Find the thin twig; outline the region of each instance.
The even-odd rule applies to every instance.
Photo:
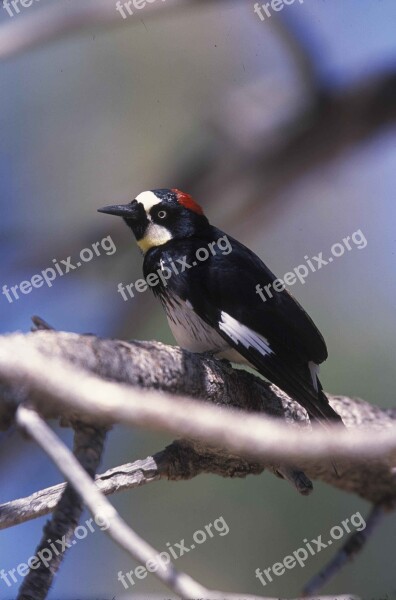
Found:
[[[31,318],[33,325],[31,328],[32,333],[33,332],[38,331],[54,331],[55,329],[45,321],[45,320],[38,316],[35,315]]]
[[[104,495],[108,495],[129,489],[135,488],[162,479],[166,479],[174,481],[189,480],[203,473],[215,474],[224,477],[239,477],[244,478],[250,474],[258,475],[264,471],[263,465],[248,462],[236,457],[224,457],[220,455],[201,454],[197,452],[193,444],[183,440],[177,440],[163,450],[145,459],[115,467],[96,477],[95,482],[98,488]],[[19,499],[0,505],[0,529],[5,529],[50,513],[56,505],[66,484],[59,484],[34,493],[28,497]],[[274,473],[288,481],[303,495],[310,493],[313,488],[312,484],[305,474],[296,468],[280,465],[273,469]]]
[[[372,509],[366,521],[366,527],[360,531],[356,531],[349,536],[346,541],[330,562],[315,576],[306,584],[303,591],[303,595],[307,596],[316,594],[326,584],[349,562],[353,560],[357,554],[361,552],[376,529],[388,511],[381,505],[375,505]]]
[[[123,521],[114,508],[100,492],[75,457],[35,411],[22,405],[18,409],[16,415],[16,421],[19,427],[27,433],[48,455],[73,487],[80,495],[96,520],[100,519],[108,525],[106,530],[110,537],[139,563],[156,563],[160,565],[158,569],[153,574],[175,593],[184,598],[214,600],[273,600],[268,598],[243,594],[228,594],[207,589],[187,575],[177,571],[171,563],[166,565],[158,561],[158,553],[142,539]],[[345,598],[338,595],[339,599]]]
[[[42,448],[81,497],[96,520],[100,519],[108,524],[107,533],[114,541],[139,563],[144,564],[151,560],[159,566],[154,574],[170,589],[185,598],[197,598],[206,596],[209,592],[202,586],[185,574],[178,572],[172,564],[158,563],[158,552],[137,535],[120,517],[115,509],[97,488],[79,462],[36,412],[22,405],[17,409],[16,420],[18,426],[28,433],[31,438]]]
[[[65,555],[66,550],[56,553],[49,550],[51,542],[55,545],[64,540],[66,544],[71,540],[80,518],[84,507],[81,497],[69,483],[64,488],[60,499],[54,511],[51,519],[45,524],[42,538],[35,552],[35,556],[39,556],[43,553],[50,554],[47,564],[41,562],[28,572],[19,590],[17,600],[45,600],[58,570]],[[90,477],[94,477],[102,456],[106,431],[76,422],[74,426],[74,454],[76,458],[86,471]]]
[[[58,503],[67,484],[61,483],[39,491],[27,497],[11,501],[0,505],[0,530],[8,528],[51,513]],[[95,482],[99,490],[105,495],[109,495],[156,481],[161,478],[155,455],[144,460],[138,460],[133,463],[120,465],[105,472],[95,478]]]

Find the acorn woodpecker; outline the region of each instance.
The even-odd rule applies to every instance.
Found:
[[[269,381],[275,384],[306,409],[310,417],[323,422],[343,422],[330,405],[318,378],[318,365],[327,359],[327,348],[322,336],[311,319],[296,300],[284,289],[271,295],[263,301],[258,293],[259,285],[270,286],[277,278],[250,249],[210,224],[202,209],[191,196],[176,189],[157,189],[143,192],[128,204],[104,207],[98,211],[122,217],[131,229],[144,256],[143,270],[145,279],[161,302],[166,313],[171,330],[180,346],[192,352],[210,352],[217,357],[251,366]]]

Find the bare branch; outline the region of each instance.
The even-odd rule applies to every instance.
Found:
[[[38,9],[32,14],[4,23],[0,27],[0,60],[5,59],[35,47],[77,32],[94,28],[106,28],[124,25],[135,25],[141,22],[138,18],[124,20],[115,8],[114,0],[76,0],[72,2],[59,0],[56,4]],[[193,5],[198,6],[208,2],[209,0],[182,0],[167,0],[166,4],[159,2],[146,5],[144,12],[145,17],[159,14],[168,13],[173,9],[184,9]]]
[[[231,456],[227,458],[209,454],[197,453],[191,443],[179,440],[174,442],[161,451],[147,458],[115,467],[96,477],[95,482],[99,490],[105,495],[109,495],[137,487],[163,479],[168,479],[173,481],[188,480],[204,473],[210,473],[226,477],[245,477],[250,474],[258,475],[264,471],[263,465],[251,463]],[[41,490],[27,497],[11,501],[0,505],[0,530],[5,529],[50,513],[58,502],[66,484],[59,484],[54,486]],[[312,491],[312,484],[300,470],[280,466],[276,474],[287,480],[302,494],[306,495]]]
[[[232,110],[226,103],[217,111],[223,118],[216,120],[216,130],[221,151],[217,150],[209,165],[205,161],[205,168],[197,177],[194,169],[180,174],[178,181],[181,188],[188,189],[197,197],[216,197],[218,204],[235,205],[237,210],[230,211],[225,224],[239,227],[243,224],[254,228],[264,220],[255,218],[258,210],[264,211],[268,218],[273,218],[273,212],[281,210],[295,199],[293,194],[285,194],[285,190],[305,175],[314,173],[318,168],[330,162],[357,145],[365,143],[386,131],[396,120],[396,70],[391,70],[378,75],[363,79],[341,89],[322,89],[296,109],[291,107],[289,117],[263,134],[262,122],[268,114],[258,112],[256,126],[252,121],[252,117],[245,118],[243,112],[252,109],[248,97],[243,100],[242,92],[238,93],[238,102]],[[235,121],[242,123],[250,122],[249,130],[257,133],[249,148],[244,145],[238,145],[238,136],[235,132]],[[246,130],[239,137],[242,141],[246,140]],[[268,139],[275,140],[270,145]],[[262,96],[266,97],[265,87]]]
[[[387,511],[382,505],[375,505],[366,521],[366,526],[363,530],[354,532],[348,537],[346,541],[330,562],[315,576],[308,582],[303,591],[304,596],[315,594],[327,583],[349,562],[358,554],[360,553],[373,533],[381,522]]]
[[[62,483],[39,491],[27,497],[19,499],[0,505],[0,529],[5,529],[48,514],[53,511],[66,488],[66,484]],[[144,460],[140,460],[115,467],[96,477],[95,481],[98,488],[104,495],[108,495],[141,486],[160,479],[160,474],[155,455]]]
[[[46,424],[35,411],[20,405],[17,410],[16,419],[18,426],[28,433],[32,438],[47,454],[84,501],[95,519],[99,518],[108,524],[106,531],[111,538],[132,557],[139,563],[144,564],[150,562],[159,565],[154,574],[159,579],[171,590],[185,598],[220,598],[225,596],[206,589],[184,573],[178,572],[172,564],[158,563],[158,553],[141,538],[123,521],[114,508],[101,493],[78,461],[63,443]]]
[[[128,343],[98,339],[93,336],[78,336],[50,331],[40,331],[26,336],[15,335],[0,339],[0,380],[7,391],[8,407],[11,397],[17,405],[21,397],[17,390],[24,389],[23,398],[27,395],[46,416],[83,417],[103,424],[117,421],[182,433],[192,439],[176,442],[150,461],[151,478],[168,477],[172,479],[189,478],[203,471],[224,474],[225,459],[229,460],[241,476],[254,472],[261,472],[270,457],[272,470],[306,491],[310,482],[292,460],[299,457],[303,445],[302,457],[312,457],[311,451],[325,459],[327,450],[335,457],[333,436],[317,431],[301,431],[301,424],[306,426],[306,418],[301,409],[281,393],[246,373],[229,369],[229,364],[154,343]],[[337,452],[348,452],[357,444],[351,453],[353,474],[343,467],[338,487],[349,489],[351,481],[363,469],[371,468],[376,494],[381,493],[382,513],[391,509],[395,500],[394,451],[396,442],[394,434],[394,412],[369,407],[360,401],[342,398],[339,406],[351,431],[337,433]],[[175,391],[176,378],[184,382],[178,386],[183,393],[187,389],[195,395],[203,395],[202,389],[195,384],[199,381],[209,400],[218,399],[217,383],[225,385],[221,404],[260,412],[275,413],[271,403],[276,398],[279,413],[287,420],[289,426],[246,414],[241,428],[241,419],[230,410],[219,418],[220,410],[185,399],[176,400],[156,391],[136,393],[131,387],[102,380],[67,363],[70,359],[103,375],[152,388],[162,382],[163,389]],[[384,450],[373,444],[367,434],[356,431],[356,426],[370,426],[376,431],[384,429],[383,438],[387,444],[386,459],[361,463],[362,452],[374,451],[379,458]],[[356,535],[343,553],[337,555],[325,573],[321,573],[314,582],[317,590],[321,581],[338,571],[347,561],[358,545]],[[378,473],[381,469],[387,474],[386,494],[379,483]],[[294,446],[285,457],[282,450],[292,438]],[[130,465],[129,469],[137,485],[136,472],[140,465]],[[109,478],[123,476],[118,468],[109,474]],[[10,520],[15,506],[4,507]],[[146,481],[140,470],[138,479],[141,484]],[[254,400],[255,393],[260,395],[260,407]],[[262,439],[270,444],[270,448],[260,445]],[[23,360],[5,360],[17,355]],[[252,457],[258,458],[258,463],[251,463]],[[244,464],[241,455],[249,458]],[[145,395],[146,401],[142,403],[141,395]],[[50,492],[60,494],[59,488]],[[326,472],[326,464],[319,467]],[[157,369],[153,379],[154,365]],[[234,395],[239,398],[234,404]],[[192,380],[186,379],[187,372]]]
[[[108,524],[107,532],[112,539],[138,562],[143,563],[152,562],[157,563],[159,554],[142,539],[123,521],[114,508],[105,498],[74,456],[34,410],[20,405],[17,410],[16,421],[19,427],[23,430],[43,449],[82,498],[96,520],[99,517]],[[186,574],[177,571],[171,563],[166,565],[162,563],[160,567],[153,574],[165,584],[171,590],[182,597],[216,600],[241,600],[241,594],[230,594],[206,589]],[[262,597],[243,594],[243,598],[247,600],[269,600]],[[33,595],[29,600],[36,599]],[[339,600],[346,597],[338,596]],[[350,595],[347,600],[352,600]],[[319,598],[315,600],[323,600]]]
[[[128,343],[58,332],[42,331],[24,336],[17,334],[0,339],[0,380],[2,384],[4,402],[0,404],[0,423],[7,425],[20,398],[21,385],[44,417],[77,417],[103,424],[117,422],[160,430],[189,438],[197,454],[224,457],[245,457],[280,473],[284,464],[298,465],[311,479],[320,478],[342,489],[356,493],[374,503],[387,501],[391,507],[396,495],[396,483],[393,471],[396,444],[394,412],[379,409],[361,401],[343,397],[330,397],[331,404],[342,416],[349,431],[339,431],[336,436],[317,429],[311,432],[305,428],[308,422],[305,411],[279,390],[245,372],[234,370],[226,363],[156,343]],[[106,381],[66,363],[62,358],[107,377],[152,390],[138,393],[129,386]],[[179,395],[186,394],[207,400],[205,404],[168,396],[151,388],[156,388]],[[246,411],[242,421],[238,412],[208,406],[210,402],[226,407]],[[336,458],[341,477],[336,477],[327,456]],[[257,413],[284,418],[289,426],[279,420],[261,418]],[[368,434],[368,427],[375,431],[374,435]]]
[[[42,538],[35,552],[35,556],[40,556],[40,553],[48,549],[49,541],[63,540],[70,541],[79,522],[84,506],[80,496],[71,485],[67,484],[63,489],[61,497],[50,520],[45,524]],[[75,422],[74,453],[75,457],[85,469],[90,477],[94,477],[103,452],[105,437],[105,430]],[[56,553],[52,553],[47,566],[41,561],[38,566],[30,570],[23,581],[16,600],[45,600],[58,570],[65,555],[66,551]]]

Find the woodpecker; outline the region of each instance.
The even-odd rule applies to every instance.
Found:
[[[328,356],[325,341],[310,317],[286,289],[275,293],[264,302],[257,293],[258,284],[271,286],[277,278],[252,251],[241,243],[210,224],[201,207],[191,196],[177,189],[157,189],[143,192],[128,204],[103,207],[98,211],[122,217],[133,233],[144,256],[143,271],[145,279],[150,282],[155,296],[160,299],[175,339],[182,348],[197,353],[208,352],[219,358],[251,366],[265,378],[279,387],[306,410],[311,419],[319,421],[325,426],[330,422],[342,422],[341,418],[331,407],[318,378],[318,367]],[[219,251],[220,239],[228,241],[229,251]],[[167,275],[154,279],[156,273]]]

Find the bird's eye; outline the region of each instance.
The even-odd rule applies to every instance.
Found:
[[[162,210],[158,212],[158,218],[162,219],[166,218],[167,214],[168,213],[164,210]]]

